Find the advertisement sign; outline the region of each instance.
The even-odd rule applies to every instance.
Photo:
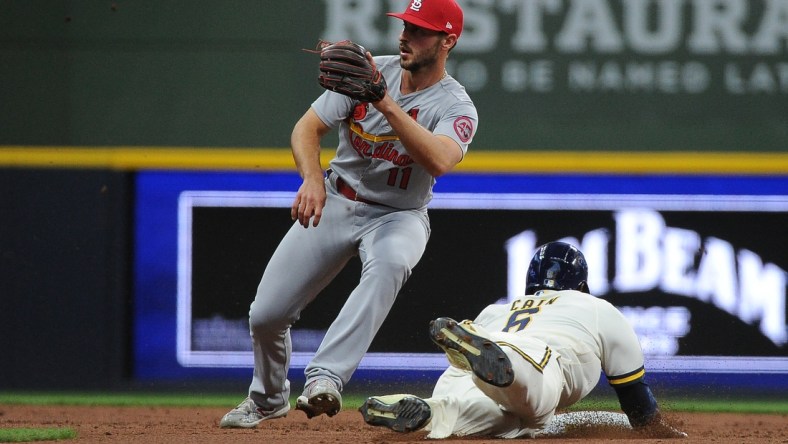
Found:
[[[478,109],[480,120],[473,150],[704,151],[785,152],[788,142],[788,3],[784,0],[458,0],[464,11],[464,27],[457,45],[449,55],[446,70],[464,86]],[[76,19],[68,31],[47,25],[62,18],[63,13],[40,1],[5,2],[0,18],[6,62],[0,73],[2,96],[0,143],[17,145],[256,147],[287,148],[292,127],[323,90],[318,83],[318,57],[302,50],[314,48],[318,41],[351,39],[378,55],[397,54],[403,22],[385,13],[406,11],[412,0],[347,0],[243,2],[192,1],[187,9],[176,2],[135,0],[132,7],[116,15],[89,3],[68,6]],[[17,110],[31,110],[31,104],[46,104],[18,119]],[[194,26],[208,17],[216,18],[210,28]],[[48,51],[39,50],[54,41],[62,42]],[[49,69],[53,57],[66,62]]]
[[[786,327],[786,271],[788,259],[784,241],[788,196],[768,194],[769,190],[785,189],[784,180],[764,178],[713,179],[702,177],[667,182],[658,177],[605,177],[589,178],[457,175],[441,181],[430,207],[432,234],[426,251],[361,364],[361,369],[442,369],[447,363],[427,336],[427,323],[436,317],[473,318],[486,304],[509,301],[523,292],[528,260],[540,243],[561,239],[581,247],[589,261],[591,293],[616,305],[631,322],[641,342],[650,372],[788,373],[788,339]],[[267,260],[290,225],[289,209],[298,177],[228,174],[217,175],[145,173],[140,178],[140,206],[162,210],[155,224],[138,230],[138,244],[156,244],[160,249],[150,258],[143,247],[138,263],[152,261],[137,272],[138,331],[137,352],[138,374],[151,376],[158,371],[189,374],[200,369],[245,369],[252,365],[247,313]],[[319,344],[323,334],[358,279],[359,265],[356,260],[306,309],[293,329],[293,368],[304,367]],[[498,193],[490,190],[531,190],[527,193]],[[682,188],[706,190],[696,194],[678,191]],[[165,303],[166,309],[155,310],[151,302]],[[158,269],[159,276],[149,276],[144,270]],[[155,289],[153,278],[168,284]],[[574,181],[586,183],[585,187],[574,187]]]
[[[785,149],[785,105],[788,92],[788,3],[776,0],[502,0],[459,0],[465,15],[463,34],[448,61],[448,72],[463,84],[480,110],[480,123],[488,130],[480,132],[478,142],[487,147],[523,149],[669,149]],[[401,28],[396,20],[379,20],[386,11],[403,9],[403,1],[371,2],[325,0],[326,12],[322,37],[328,40],[355,39],[379,54],[395,52]]]

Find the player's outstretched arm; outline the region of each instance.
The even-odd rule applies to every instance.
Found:
[[[642,380],[623,387],[617,386],[613,386],[618,397],[620,405],[622,409],[629,419],[629,421],[634,430],[650,438],[680,438],[687,437],[687,434],[676,429],[665,421],[658,407],[657,402],[652,393],[648,385]]]
[[[292,152],[297,169],[303,180],[291,207],[291,218],[298,221],[303,227],[308,228],[310,219],[314,227],[319,224],[326,199],[326,194],[324,180],[324,171],[320,162],[320,140],[331,129],[322,122],[315,112],[310,108],[295,125],[291,135],[291,142]]]

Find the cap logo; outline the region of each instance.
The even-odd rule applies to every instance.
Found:
[[[411,2],[410,9],[412,9],[414,11],[418,12],[422,6],[422,0],[414,0]]]
[[[453,28],[450,22],[447,22],[445,26],[446,29],[453,29]]]

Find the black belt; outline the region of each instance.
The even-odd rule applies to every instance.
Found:
[[[337,189],[342,195],[351,200],[367,204],[376,205],[384,205],[377,202],[366,199],[358,195],[355,190],[344,181],[341,177],[337,175],[336,180],[336,185]]]

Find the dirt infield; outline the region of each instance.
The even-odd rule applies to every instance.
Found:
[[[187,408],[34,406],[0,405],[0,428],[40,427],[69,427],[77,430],[77,438],[66,442],[87,443],[273,443],[281,444],[380,443],[399,443],[436,442],[425,439],[424,433],[400,434],[381,428],[367,426],[356,411],[343,411],[332,419],[324,416],[308,420],[302,412],[292,410],[286,418],[271,421],[256,429],[246,430],[227,430],[218,428],[218,421],[227,409],[207,408],[193,409]],[[788,415],[741,414],[721,414],[673,413],[669,419],[689,434],[689,438],[674,441],[684,443],[788,443]],[[621,431],[597,429],[573,433],[571,436],[561,437],[560,442],[577,443],[667,443],[675,440],[636,438]],[[534,440],[515,440],[471,439],[465,438],[444,440],[453,444],[497,442],[533,442]],[[544,438],[536,441],[557,442],[556,438]]]

